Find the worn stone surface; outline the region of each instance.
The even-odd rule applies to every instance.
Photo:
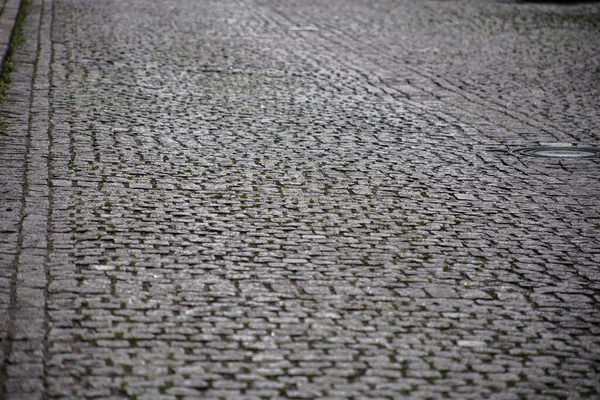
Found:
[[[288,2],[271,0],[120,2],[32,0],[25,26],[26,45],[16,54],[16,71],[1,112],[6,124],[0,135],[0,292],[2,353],[1,392],[5,398],[127,398],[131,399],[248,398],[578,399],[600,397],[600,177],[599,160],[524,158],[505,153],[514,147],[551,143],[600,146],[600,6],[596,3],[571,5],[470,1],[343,0]]]

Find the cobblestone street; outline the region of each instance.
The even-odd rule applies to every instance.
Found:
[[[12,56],[13,71],[0,114],[0,398],[5,399],[469,399],[600,399],[600,2],[567,4],[480,0],[160,0],[29,0],[23,27],[24,44]]]

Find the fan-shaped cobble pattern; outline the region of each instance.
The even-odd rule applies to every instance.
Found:
[[[568,6],[478,1],[327,1],[278,2],[268,0],[121,2],[31,0],[25,27],[26,42],[16,58],[16,69],[2,112],[6,126],[0,135],[2,224],[0,234],[3,365],[0,386],[6,398],[126,398],[130,399],[243,398],[579,399],[599,397],[600,269],[599,160],[521,158],[506,152],[514,147],[556,142],[598,147],[598,4]]]

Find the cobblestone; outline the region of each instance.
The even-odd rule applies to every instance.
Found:
[[[600,241],[599,160],[520,158],[505,151],[517,147],[559,142],[599,147],[599,6],[594,3],[570,5],[494,2],[355,0],[284,2],[270,0],[125,2],[31,0],[24,26],[25,45],[15,54],[15,72],[0,114],[7,124],[0,132],[0,330],[2,362],[0,392],[4,398],[127,398],[131,399],[244,398],[578,399],[600,397],[600,351],[598,307]]]

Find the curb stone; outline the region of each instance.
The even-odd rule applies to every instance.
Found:
[[[7,0],[0,16],[0,73],[4,68],[4,63],[6,59],[15,28],[17,18],[21,8],[23,0]]]

